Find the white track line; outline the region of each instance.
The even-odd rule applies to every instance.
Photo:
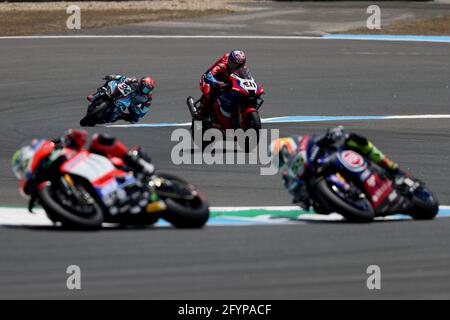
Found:
[[[45,39],[228,39],[235,40],[244,39],[251,40],[249,39],[260,40],[328,40],[324,38],[309,36],[260,36],[244,35],[240,36],[214,35],[52,35],[45,36],[4,36],[0,37],[0,40],[14,40]]]
[[[302,224],[298,222],[317,221],[343,221],[344,219],[341,215],[337,214],[324,215],[310,214],[300,214],[301,210],[295,206],[262,206],[258,207],[211,207],[211,212],[220,212],[221,216],[210,219],[210,226],[232,226],[269,225]],[[0,207],[0,226],[23,226],[28,227],[41,226],[53,226],[53,224],[47,217],[43,209],[35,209],[33,214],[28,213],[27,208]],[[263,214],[255,217],[247,217],[233,216],[233,212],[244,211],[247,210],[260,210],[267,211],[267,214]],[[270,214],[270,210],[278,213],[295,211],[300,213],[297,221],[287,218],[283,218],[281,213],[279,218]],[[440,212],[438,218],[450,218],[450,206],[440,206]],[[400,215],[383,218],[378,218],[379,221],[402,220],[406,220],[410,218]],[[168,227],[167,223],[162,222],[157,226],[164,227]],[[105,227],[111,226],[105,223]]]
[[[450,119],[450,114],[430,114],[426,115],[403,115],[381,116],[286,116],[267,118],[262,119],[262,123],[273,124],[293,123],[310,122],[324,122],[347,121],[367,121],[390,120],[415,120],[446,119]],[[170,123],[149,123],[127,124],[110,124],[104,125],[105,127],[116,128],[147,128],[182,127],[186,127],[191,125],[191,122],[179,123]]]
[[[45,39],[129,39],[203,39],[242,40],[299,40],[329,40],[340,41],[344,40],[351,41],[382,41],[397,42],[450,43],[450,37],[418,36],[392,36],[380,35],[376,37],[370,36],[348,35],[335,35],[313,36],[275,36],[253,35],[39,35],[35,36],[4,36],[0,37],[0,40],[22,40]]]

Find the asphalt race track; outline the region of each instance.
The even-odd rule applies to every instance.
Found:
[[[136,230],[111,230],[92,233],[68,232],[50,228],[30,228],[10,227],[0,229],[0,298],[193,298],[282,299],[317,298],[450,298],[450,219],[439,219],[431,222],[382,222],[365,225],[334,223],[320,223],[283,226],[211,227],[195,231],[166,229]],[[188,95],[198,95],[198,77],[218,56],[233,48],[245,48],[254,77],[265,86],[267,93],[262,117],[309,115],[393,115],[448,114],[450,102],[450,75],[449,44],[401,42],[339,41],[334,40],[140,39],[0,39],[0,98],[0,155],[0,205],[26,205],[17,190],[17,184],[10,170],[10,158],[20,144],[36,136],[57,137],[67,128],[77,126],[86,106],[84,97],[101,83],[101,76],[113,72],[135,75],[151,72],[157,82],[153,109],[144,122],[188,122],[190,117],[184,103]],[[101,131],[116,135],[129,144],[140,144],[151,153],[157,167],[187,178],[205,192],[212,206],[235,206],[291,205],[278,177],[260,176],[258,166],[174,166],[170,160],[172,128],[97,128],[91,132]],[[450,172],[450,119],[403,120],[347,121],[346,127],[368,136],[403,167],[428,183],[444,205],[450,204],[449,178]],[[340,122],[271,124],[265,128],[279,128],[282,135],[320,132]],[[83,269],[83,290],[76,292],[68,291],[65,286],[67,267],[75,263]],[[373,292],[366,289],[366,267],[375,264],[382,268],[382,291]]]

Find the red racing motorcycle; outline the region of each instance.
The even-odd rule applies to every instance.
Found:
[[[233,73],[230,77],[231,81],[227,87],[219,93],[213,104],[213,112],[212,117],[202,118],[201,122],[203,132],[209,129],[213,128],[221,130],[225,136],[226,130],[231,129],[244,129],[242,130],[254,129],[258,136],[261,129],[261,120],[259,111],[264,102],[262,98],[264,90],[260,84],[255,81],[249,70],[244,68]],[[199,100],[195,102],[194,98],[190,96],[187,100],[187,105],[193,118],[191,128],[193,137],[196,123],[195,119],[199,119],[198,111],[201,102]]]
[[[68,227],[96,229],[100,228],[103,222],[134,225],[150,225],[155,223],[161,218],[179,228],[199,228],[205,225],[209,217],[209,206],[204,196],[189,183],[172,175],[159,173],[150,176],[136,173],[129,169],[120,158],[110,158],[82,149],[58,148],[54,142],[46,140],[35,140],[29,145],[25,146],[15,153],[13,160],[13,170],[19,180],[21,193],[30,197],[29,207],[30,213],[36,202],[42,206],[50,220]]]

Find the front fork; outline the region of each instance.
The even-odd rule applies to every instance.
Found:
[[[236,130],[240,128],[242,128],[243,121],[242,116],[242,109],[240,105],[235,108],[234,109],[233,111],[231,120],[233,129]]]
[[[31,193],[30,198],[28,204],[28,209],[29,213],[34,213],[33,210],[38,199],[38,190],[39,190],[49,185],[51,183],[47,181],[45,181],[40,183],[35,187],[37,188],[33,188],[33,192]]]

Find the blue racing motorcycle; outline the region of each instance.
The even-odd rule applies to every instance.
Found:
[[[97,90],[96,98],[92,101],[88,107],[87,113],[83,119],[81,119],[80,124],[83,127],[91,127],[97,124],[101,124],[114,122],[120,119],[120,117],[124,112],[132,103],[132,89],[128,84],[115,80],[111,80]]]
[[[323,147],[316,144],[304,143],[301,152],[305,152],[308,171],[305,181],[316,212],[323,214],[337,212],[344,216],[347,220],[357,222],[370,222],[376,217],[382,217],[397,214],[405,214],[419,220],[431,220],[438,214],[439,206],[438,200],[423,182],[408,175],[391,176],[387,171],[357,152],[344,147],[339,148],[333,147]]]

